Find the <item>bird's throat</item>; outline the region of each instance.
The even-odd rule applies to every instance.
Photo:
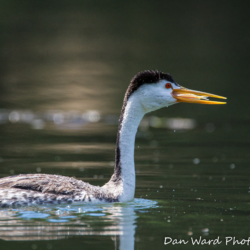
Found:
[[[122,187],[121,201],[126,201],[134,199],[135,185],[135,175],[134,156],[135,138],[137,130],[141,120],[145,113],[143,108],[137,96],[134,92],[124,104],[119,122],[120,122],[118,132],[116,150],[116,159],[114,176],[116,180]]]

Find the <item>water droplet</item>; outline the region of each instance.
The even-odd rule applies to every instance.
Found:
[[[98,111],[88,111],[87,113],[87,117],[90,122],[98,122],[99,121],[101,117]]]
[[[43,129],[45,125],[45,122],[42,120],[40,119],[36,119],[31,122],[31,127],[34,129],[38,129],[36,130]]]
[[[199,158],[195,158],[193,161],[194,164],[199,164],[200,163],[200,159]]]
[[[63,123],[64,121],[64,114],[62,113],[56,113],[54,114],[53,115],[53,120],[55,124],[59,125]]]
[[[235,167],[235,164],[231,164],[230,167],[232,169],[236,168]]]
[[[201,230],[203,233],[208,233],[209,231],[209,229],[207,228],[205,228]]]
[[[12,111],[9,115],[9,120],[11,123],[15,123],[19,121],[20,120],[20,116],[19,112],[15,111]]]

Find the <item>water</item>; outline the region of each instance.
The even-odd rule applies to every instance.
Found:
[[[94,235],[99,236],[103,235],[108,236],[121,236],[126,235],[130,245],[134,245],[135,224],[137,216],[136,213],[142,213],[146,212],[150,209],[157,208],[157,202],[144,199],[135,199],[134,201],[123,204],[103,204],[91,206],[89,205],[81,205],[77,204],[61,206],[33,207],[29,207],[14,209],[1,209],[1,238],[7,240],[14,240],[18,241],[23,240],[56,240],[68,238],[72,236],[83,236]],[[22,233],[20,233],[20,229],[22,229]]]
[[[226,236],[234,236],[240,239],[249,237],[249,198],[250,192],[249,177],[249,163],[248,148],[244,146],[244,141],[238,139],[237,144],[231,144],[234,129],[239,138],[244,138],[244,129],[231,128],[230,133],[223,125],[215,124],[213,132],[207,130],[207,124],[197,123],[196,128],[189,130],[174,130],[164,128],[140,127],[137,138],[135,153],[137,178],[136,199],[132,202],[124,204],[105,204],[96,206],[82,205],[48,206],[12,209],[2,209],[0,216],[0,238],[4,240],[3,245],[7,250],[11,245],[6,241],[29,241],[24,243],[23,247],[51,248],[65,247],[71,244],[77,249],[84,243],[88,242],[90,248],[101,245],[107,248],[127,249],[123,244],[134,245],[139,248],[163,247],[164,237],[188,240],[192,237],[197,238],[201,236],[207,239],[216,239],[219,235],[224,244]],[[51,129],[32,130],[29,125],[11,124],[2,125],[5,131],[1,148],[1,177],[12,174],[27,173],[46,173],[73,176],[96,185],[101,185],[107,182],[113,170],[113,155],[115,143],[116,125],[109,125],[99,122],[90,125],[86,124],[79,130],[61,129],[50,123]],[[239,153],[238,146],[242,145]]]
[[[102,185],[109,180],[114,168],[114,153],[118,120],[124,94],[130,80],[138,71],[157,68],[172,74],[177,82],[186,87],[228,97],[228,104],[219,106],[179,104],[147,115],[140,124],[135,144],[136,186],[135,200],[126,204],[77,205],[29,207],[0,210],[0,243],[1,249],[142,249],[200,249],[199,245],[193,245],[190,239],[219,239],[221,243],[201,246],[205,249],[236,249],[241,246],[230,241],[226,247],[226,237],[234,237],[238,240],[247,239],[250,235],[249,219],[250,193],[249,117],[248,90],[249,24],[248,1],[240,1],[237,5],[232,1],[202,3],[198,1],[184,2],[165,1],[158,5],[154,2],[118,3],[112,1],[108,4],[96,0],[90,3],[74,1],[69,5],[62,2],[58,5],[42,3],[35,5],[29,0],[23,4],[13,0],[1,3],[0,74],[0,177],[17,174],[32,173],[58,174],[77,178],[95,185]],[[190,242],[186,243],[164,245],[165,237]],[[242,248],[247,247],[246,241]]]

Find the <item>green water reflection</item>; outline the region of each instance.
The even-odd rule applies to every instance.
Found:
[[[169,1],[103,2],[99,1],[43,2],[9,0],[0,2],[0,74],[0,177],[24,173],[43,173],[73,176],[96,185],[103,185],[110,177],[113,171],[117,123],[124,93],[130,80],[138,71],[155,68],[171,73],[177,82],[186,87],[229,97],[228,104],[221,106],[211,106],[180,104],[149,114],[141,125],[136,139],[135,156],[137,179],[136,197],[140,202],[147,200],[152,205],[137,209],[134,204],[95,207],[86,214],[84,206],[77,209],[66,208],[31,208],[0,211],[0,227],[1,249],[91,249],[95,248],[116,249],[154,249],[174,248],[183,249],[201,248],[196,245],[164,245],[164,237],[188,240],[192,237],[211,239],[221,238],[222,242],[217,248],[238,249],[239,245],[225,245],[225,237],[230,236],[246,240],[250,235],[249,218],[250,176],[249,133],[248,77],[249,67],[249,1]],[[214,246],[202,246],[209,249]]]

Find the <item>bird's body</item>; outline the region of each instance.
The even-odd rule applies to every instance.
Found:
[[[101,187],[91,185],[82,181],[73,178],[56,175],[38,174],[32,174],[12,176],[0,179],[0,207],[6,207],[27,205],[56,204],[79,202],[85,203],[124,202],[134,199],[135,185],[134,147],[137,129],[141,120],[146,113],[180,102],[188,102],[210,104],[223,104],[218,102],[212,102],[205,99],[209,96],[220,98],[222,97],[206,93],[189,90],[185,89],[175,82],[171,75],[156,71],[145,71],[136,75],[132,80],[125,95],[124,101],[119,122],[119,126],[117,138],[116,150],[115,169],[110,181]]]
[[[1,207],[19,206],[26,205],[34,205],[57,204],[80,202],[96,203],[101,202],[117,202],[118,200],[114,193],[101,187],[91,185],[80,180],[68,177],[58,175],[38,174],[22,174],[22,175],[7,177],[0,179],[0,187]]]

